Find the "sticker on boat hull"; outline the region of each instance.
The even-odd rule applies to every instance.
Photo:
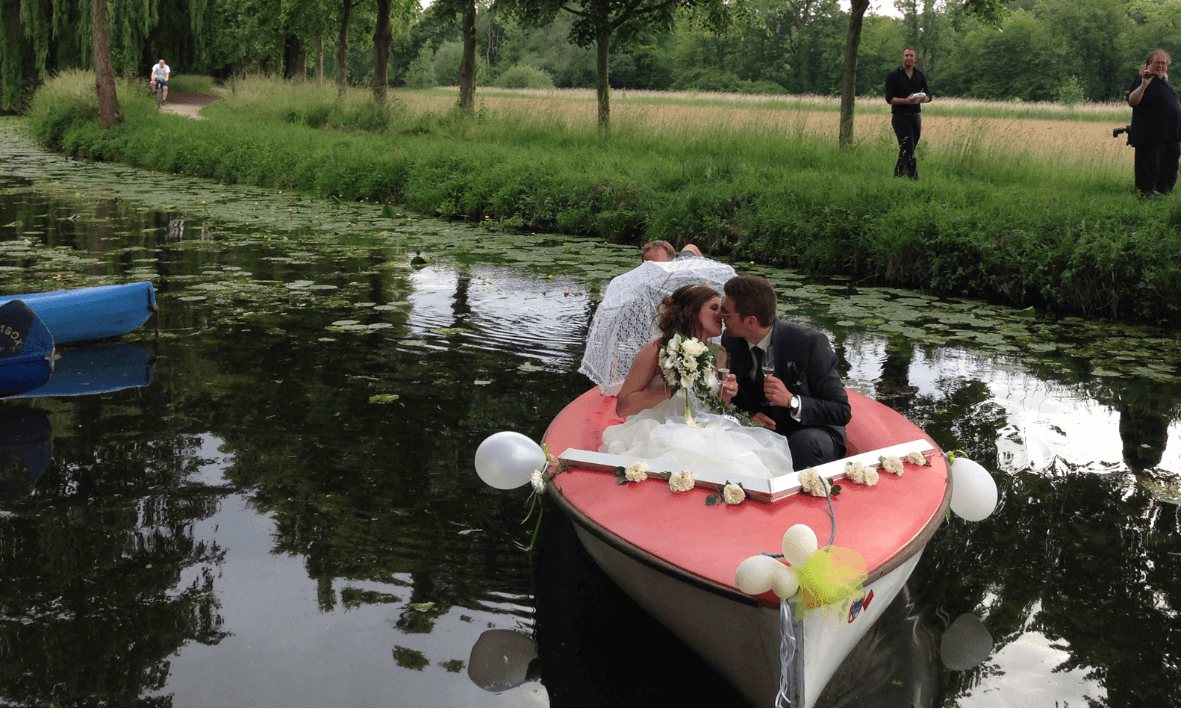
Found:
[[[870,590],[870,592],[857,601],[853,603],[849,610],[848,623],[852,623],[857,618],[861,611],[868,608],[873,598],[874,594],[873,590]]]

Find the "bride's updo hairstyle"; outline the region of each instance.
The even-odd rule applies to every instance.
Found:
[[[700,285],[687,285],[681,287],[662,300],[658,310],[658,325],[662,333],[661,343],[666,344],[677,332],[687,337],[700,334],[694,332],[697,325],[697,317],[702,307],[713,298],[719,297],[718,293],[708,286]]]

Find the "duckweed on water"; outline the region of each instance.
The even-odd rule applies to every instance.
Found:
[[[578,237],[498,232],[424,219],[407,221],[386,205],[313,200],[302,196],[251,187],[217,185],[115,165],[95,165],[66,160],[10,138],[0,145],[0,160],[8,160],[12,175],[39,181],[48,176],[50,194],[68,205],[12,221],[0,229],[0,272],[6,273],[10,291],[28,292],[138,280],[161,280],[155,268],[190,251],[213,255],[225,248],[262,250],[261,261],[281,270],[355,260],[368,261],[372,270],[411,270],[413,257],[421,255],[472,265],[503,265],[541,276],[575,276],[593,295],[612,277],[635,266],[635,249]],[[977,354],[1015,354],[1036,358],[1065,356],[1087,364],[1097,376],[1142,376],[1160,382],[1177,382],[1181,345],[1165,330],[1078,318],[1040,319],[1034,313],[954,298],[937,298],[897,288],[860,288],[849,278],[804,284],[796,271],[746,264],[740,271],[768,277],[781,295],[780,314],[824,328],[867,329],[902,337],[928,347],[958,346]],[[383,302],[362,299],[364,285],[351,281],[365,272],[338,272],[339,283],[287,277],[262,279],[240,266],[216,267],[194,275],[168,275],[172,288],[161,294],[161,303],[202,309],[210,322],[234,326],[298,309],[314,298],[323,306],[348,303],[391,320],[324,324],[332,332],[360,334],[395,328],[404,321],[411,305],[398,295]],[[49,246],[52,225],[104,220],[98,210],[121,208],[149,214],[148,209],[132,203],[155,204],[160,194],[168,194],[168,224],[187,223],[195,227],[177,239],[161,226],[145,227],[141,233],[157,235],[147,241],[110,250],[100,258],[65,246]],[[435,328],[431,334],[450,338],[462,333],[462,328]],[[119,268],[114,259],[131,254],[132,269]],[[424,347],[423,340],[405,340],[403,346]]]

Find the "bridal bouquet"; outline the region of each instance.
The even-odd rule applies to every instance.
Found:
[[[695,391],[703,394],[717,389],[718,384],[714,371],[714,356],[706,344],[696,338],[676,334],[659,351],[659,362],[664,378],[674,393],[683,388],[686,392],[686,422],[694,426],[688,392]]]

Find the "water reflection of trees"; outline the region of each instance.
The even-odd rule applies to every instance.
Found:
[[[276,313],[268,327],[282,334],[254,333],[247,348],[208,338],[180,356],[201,360],[196,368],[218,363],[203,387],[188,389],[186,411],[198,411],[234,454],[236,463],[225,473],[238,487],[251,487],[253,507],[275,518],[274,552],[302,556],[309,577],[317,582],[319,607],[326,612],[342,604],[406,602],[396,626],[405,633],[429,632],[435,619],[453,607],[490,608],[490,593],[528,595],[531,583],[516,543],[529,532],[521,526],[526,492],[505,493],[485,487],[471,469],[475,448],[491,431],[513,429],[539,440],[549,418],[569,400],[581,377],[570,373],[545,371],[529,373],[526,388],[513,373],[505,373],[505,354],[468,345],[470,275],[461,270],[449,305],[451,321],[431,324],[447,333],[431,340],[429,349],[405,345],[406,324],[371,334],[342,336],[340,346],[283,347],[290,339],[314,343],[324,332]],[[398,273],[387,269],[365,281],[366,296],[376,302],[404,298],[410,287]],[[357,588],[368,581],[403,588],[406,592],[378,593]],[[371,396],[395,392],[399,398],[390,404],[370,403]],[[266,357],[266,369],[283,377],[256,377],[259,357]],[[247,402],[238,383],[252,378]],[[412,607],[410,603],[434,603],[427,612]]]
[[[941,397],[917,396],[904,412],[946,449],[961,448],[995,473],[1003,502],[991,518],[973,525],[953,517],[929,547],[915,575],[915,587],[929,619],[940,613],[952,618],[962,612],[981,612],[1000,648],[1031,631],[1040,632],[1069,655],[1055,672],[1085,668],[1088,678],[1106,690],[1105,702],[1112,705],[1176,705],[1181,699],[1181,634],[1176,621],[1181,602],[1181,575],[1177,559],[1181,554],[1181,523],[1176,505],[1160,504],[1129,477],[1069,473],[1063,477],[1044,477],[1028,472],[998,475],[995,440],[1005,422],[984,384],[971,380],[941,381]],[[947,698],[960,697],[1002,670],[986,665],[970,671],[950,674]],[[1150,421],[1171,420],[1176,411],[1163,412],[1132,397],[1125,388],[1117,399],[1122,411],[1145,405]]]
[[[220,491],[185,483],[199,462],[192,437],[165,435],[145,441],[138,434],[122,435],[121,430],[139,430],[146,423],[140,415],[108,415],[93,398],[84,406],[52,404],[54,426],[61,432],[55,442],[55,461],[35,483],[35,489],[0,501],[8,514],[0,516],[0,655],[0,695],[12,702],[34,704],[143,704],[142,695],[165,686],[171,655],[189,641],[215,645],[224,635],[212,583],[224,552],[216,545],[194,538],[193,523],[213,514]],[[73,422],[84,419],[101,442],[69,435]],[[167,696],[151,703],[168,704]]]

